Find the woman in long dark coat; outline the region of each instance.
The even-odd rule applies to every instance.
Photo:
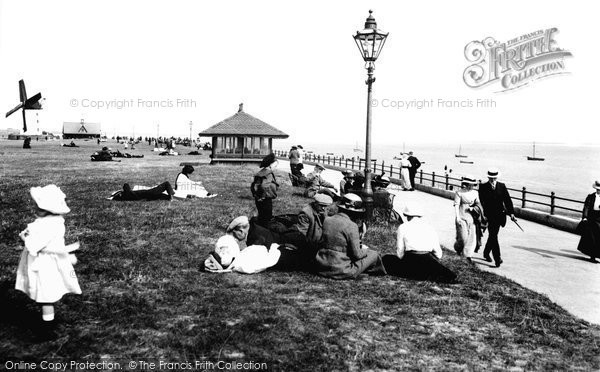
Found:
[[[581,238],[577,249],[583,253],[590,256],[590,261],[597,264],[596,257],[600,257],[600,181],[595,181],[593,186],[596,190],[596,192],[589,194],[586,198],[583,210],[582,221]]]
[[[350,193],[344,196],[338,206],[340,212],[331,217],[326,218],[323,224],[322,238],[319,245],[319,249],[315,258],[315,271],[322,276],[334,279],[350,279],[355,278],[362,272],[373,275],[385,275],[386,273],[379,253],[361,244],[359,229],[357,222],[361,223],[365,210],[362,205],[361,198],[354,194]]]

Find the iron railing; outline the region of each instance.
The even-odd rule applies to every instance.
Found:
[[[513,200],[519,203],[521,208],[531,208],[546,212],[552,215],[557,214],[565,215],[571,217],[578,216],[583,208],[584,201],[556,196],[555,192],[551,192],[547,194],[530,191],[523,187],[519,189],[507,187],[510,195]],[[415,182],[420,184],[447,190],[454,190],[461,187],[461,179],[454,177],[449,173],[445,172],[438,174],[435,172],[428,173],[421,170],[415,175]],[[303,156],[305,161],[355,170],[364,170],[365,166],[365,159],[361,158],[347,158],[330,155],[317,155],[313,153],[308,153]],[[372,168],[373,174],[381,174],[384,172],[391,178],[400,178],[401,167],[395,166],[391,163],[387,164],[383,161],[378,163],[376,159],[372,159]],[[274,152],[277,157],[287,159],[288,155],[288,151],[275,150]]]

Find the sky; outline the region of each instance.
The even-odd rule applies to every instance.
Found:
[[[236,113],[241,101],[246,112],[289,134],[291,141],[299,143],[364,143],[367,104],[366,69],[352,36],[363,27],[370,8],[380,28],[390,34],[376,64],[373,88],[372,121],[373,143],[402,143],[524,141],[600,144],[596,98],[600,85],[598,35],[594,27],[600,8],[599,2],[519,1],[409,1],[289,1],[72,1],[0,0],[0,104],[6,113],[18,103],[18,80],[24,79],[30,96],[40,91],[46,99],[43,110],[28,112],[29,131],[46,130],[61,132],[63,122],[100,122],[106,135],[166,135],[189,136],[191,120],[194,135]],[[475,89],[464,84],[463,73],[470,64],[464,56],[467,43],[491,37],[502,42],[554,26],[559,31],[553,36],[557,46],[573,54],[563,60],[565,73],[534,81],[519,89],[502,92],[498,83]],[[0,128],[22,128],[20,113],[0,120]],[[414,104],[426,101],[431,104],[419,109]]]

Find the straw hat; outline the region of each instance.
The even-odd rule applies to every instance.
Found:
[[[499,170],[496,168],[489,168],[487,173],[487,177],[490,178],[498,178],[499,174]]]
[[[475,185],[478,183],[476,179],[474,177],[470,176],[465,176],[461,177],[461,183]]]
[[[593,185],[592,185],[595,189],[600,190],[600,181],[598,180],[597,179]]]
[[[34,187],[30,189],[30,193],[33,199],[39,208],[54,214],[65,214],[71,212],[65,201],[66,195],[56,185],[52,184],[42,187]]]
[[[420,207],[415,204],[409,204],[407,203],[404,208],[402,213],[406,216],[415,216],[419,217],[423,216],[423,213]]]
[[[347,211],[356,212],[364,212],[367,210],[363,206],[363,202],[361,198],[357,195],[352,193],[348,193],[342,198],[338,207],[343,210]]]

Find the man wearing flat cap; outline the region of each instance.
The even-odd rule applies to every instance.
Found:
[[[498,235],[500,227],[504,227],[506,223],[506,216],[509,215],[512,221],[516,221],[512,200],[504,183],[498,182],[499,171],[495,168],[490,168],[487,174],[488,178],[488,182],[481,184],[479,188],[479,198],[483,207],[484,214],[488,221],[488,237],[483,254],[486,261],[491,262],[490,251],[492,254],[496,267],[499,267],[502,263],[500,248],[498,239]]]
[[[323,223],[327,215],[328,208],[333,204],[333,200],[330,196],[323,194],[315,194],[313,202],[303,208],[298,215],[298,222],[295,227],[306,237],[306,247],[308,251],[313,258],[318,248],[318,244],[322,235]]]
[[[314,197],[318,193],[323,193],[329,196],[333,199],[337,199],[337,190],[334,185],[328,182],[322,178],[321,173],[325,169],[322,165],[318,164],[314,166],[314,171],[307,175],[307,186],[306,197]]]

